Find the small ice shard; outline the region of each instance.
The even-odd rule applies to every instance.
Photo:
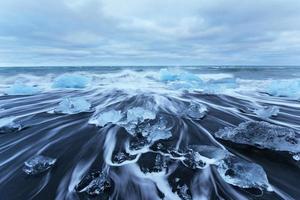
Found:
[[[122,152],[118,152],[113,158],[113,162],[116,163],[120,164],[126,161],[130,161],[135,159],[136,157],[136,155],[131,155],[125,152],[126,153]]]
[[[17,117],[11,116],[12,117],[1,118],[0,121],[0,134],[11,133],[17,131],[22,129],[20,128],[22,128],[20,124],[19,124],[14,121],[18,118]]]
[[[249,162],[232,155],[231,155],[226,158],[220,161],[217,165],[217,170],[223,180],[232,185],[237,186],[241,188],[257,188],[262,190],[265,189],[272,192],[272,188],[269,183],[265,172],[261,166],[254,163]]]
[[[85,176],[75,187],[76,192],[80,193],[84,193],[90,196],[99,196],[106,197],[110,194],[109,193],[111,186],[111,182],[107,175],[102,172],[98,171],[97,172],[93,172]]]
[[[35,175],[46,171],[50,169],[56,162],[56,159],[55,159],[48,157],[40,155],[38,155],[33,157],[24,163],[26,165],[23,167],[23,171],[27,174],[31,175]]]
[[[83,98],[81,97],[78,97],[74,98],[65,98],[59,103],[58,107],[54,109],[54,112],[58,113],[69,114],[75,114],[83,112],[87,112],[90,111],[91,107],[91,104]]]
[[[269,149],[279,151],[286,151],[292,153],[300,153],[300,138],[298,134],[292,129],[276,125],[271,124],[267,122],[259,121],[261,122],[255,121],[242,122],[238,127],[234,128],[229,128],[227,127],[218,131],[214,135],[218,138],[231,141],[235,143],[244,144],[255,146],[262,149]]]
[[[94,124],[98,126],[102,126],[102,127],[109,123],[116,124],[118,124],[123,117],[121,111],[111,110],[110,111],[104,112],[103,112],[92,117],[93,118],[89,120],[89,124]]]
[[[279,108],[276,106],[264,106],[266,107],[262,107],[254,110],[254,113],[258,116],[262,118],[269,118],[273,116],[277,116],[277,115],[279,112]]]
[[[58,76],[54,81],[54,82],[52,86],[54,88],[83,88],[87,87],[87,86],[90,82],[91,81],[90,78],[84,76],[79,74],[65,74]]]
[[[38,87],[26,85],[22,83],[18,83],[20,82],[16,83],[8,88],[5,92],[7,95],[31,95],[36,94],[40,92],[40,89]]]
[[[207,107],[205,105],[198,103],[193,103],[192,101],[188,107],[188,108],[183,111],[184,115],[191,118],[195,119],[199,119],[203,118],[206,114],[207,110]]]
[[[178,186],[177,189],[177,193],[179,197],[183,200],[192,200],[191,193],[187,185],[185,184],[181,186]]]
[[[293,155],[293,159],[297,161],[300,161],[300,153],[295,154]]]

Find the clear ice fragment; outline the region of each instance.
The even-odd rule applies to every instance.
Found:
[[[186,108],[183,112],[185,116],[195,119],[199,119],[203,118],[206,114],[207,110],[207,107],[205,105],[197,103],[190,103],[190,104],[187,109]]]
[[[104,126],[110,123],[115,124],[119,124],[119,123],[123,117],[121,111],[113,110],[109,110],[111,111],[103,112],[92,117],[89,121],[90,124],[94,124],[98,126]]]
[[[83,112],[87,112],[90,111],[91,107],[91,104],[83,98],[81,97],[77,97],[75,98],[66,98],[61,101],[57,107],[57,108],[54,109],[54,112],[58,113],[69,114],[75,114]]]
[[[33,175],[39,174],[48,170],[56,163],[56,159],[55,159],[48,157],[40,155],[38,155],[33,157],[24,163],[25,165],[23,168],[23,170],[26,174]]]
[[[279,108],[276,106],[264,106],[266,107],[262,107],[254,110],[254,113],[258,116],[262,118],[269,118],[273,116],[277,116],[279,112]]]
[[[17,118],[13,116],[9,117],[3,118],[0,119],[0,134],[10,133],[15,132],[22,129],[21,125],[14,121],[17,119]]]
[[[217,170],[220,175],[224,181],[232,185],[237,186],[241,188],[257,188],[262,190],[264,189],[272,192],[272,188],[269,183],[265,172],[262,167],[254,163],[249,162],[232,155],[231,155],[226,158],[220,161],[217,165]]]
[[[225,140],[231,141],[235,143],[251,145],[263,149],[269,149],[279,151],[285,151],[293,153],[300,153],[300,139],[297,133],[292,129],[276,125],[271,124],[267,122],[259,121],[261,122],[255,121],[250,121],[241,123],[238,127],[234,128],[230,128],[226,127],[227,128],[222,129],[215,133],[215,137]]]

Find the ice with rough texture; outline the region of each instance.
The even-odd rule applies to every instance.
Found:
[[[55,88],[83,88],[87,87],[87,86],[90,82],[91,81],[90,78],[87,77],[79,74],[64,74],[62,75],[61,75],[54,80],[52,87]]]
[[[192,199],[189,188],[188,187],[185,183],[184,185],[180,186],[178,186],[177,191],[178,196],[183,200],[192,200]]]
[[[94,172],[92,172],[87,175],[75,186],[75,190],[79,193],[84,193],[89,196],[100,196],[104,198],[109,196],[108,195],[108,194],[111,187],[111,182],[107,175],[105,173],[98,171]]]
[[[117,152],[113,158],[113,162],[115,163],[119,163],[118,164],[122,163],[126,161],[130,161],[135,159],[136,157],[136,155],[131,155],[125,152],[118,152],[118,154]]]
[[[300,153],[297,153],[293,155],[293,159],[297,161],[300,161]]]
[[[264,106],[266,107],[262,107],[254,110],[254,113],[258,116],[262,118],[269,118],[273,116],[277,116],[279,112],[279,107],[275,106]]]
[[[229,152],[220,148],[212,146],[202,145],[191,145],[187,147],[189,148],[185,154],[185,159],[183,160],[183,164],[188,167],[194,169],[201,169],[205,168],[208,164],[214,164],[218,162],[219,160],[224,159],[228,154],[229,156]]]
[[[121,111],[113,110],[112,110],[105,112],[101,112],[101,113],[94,116],[89,121],[90,124],[94,124],[98,126],[104,126],[110,123],[115,124],[119,124],[119,123],[123,117],[123,113],[122,115]]]
[[[274,96],[284,96],[293,98],[298,99],[300,96],[300,80],[284,80],[280,81],[276,80],[277,81],[272,81],[266,88],[266,92]]]
[[[140,107],[136,107],[129,109],[127,112],[126,118],[126,122],[121,125],[123,127],[127,130],[127,132],[133,135],[136,133],[136,130],[139,124],[144,122],[146,120],[152,120],[156,118],[156,113],[153,111]]]
[[[87,112],[90,111],[91,107],[91,104],[83,98],[81,97],[77,97],[73,98],[64,98],[54,110],[54,112],[58,113],[69,114],[75,114],[83,112]]]
[[[24,163],[25,165],[23,168],[23,170],[26,174],[33,175],[39,174],[48,170],[56,163],[56,159],[55,159],[41,155],[38,155],[33,157]]]
[[[0,119],[0,134],[15,132],[16,131],[21,130],[21,128],[22,128],[20,124],[16,123],[15,121],[17,118],[13,116],[9,117],[3,118]]]
[[[42,91],[38,88],[39,87],[27,85],[22,83],[15,83],[15,84],[9,87],[5,92],[7,95],[33,95],[38,93]]]
[[[226,127],[227,128],[222,129],[215,133],[215,137],[225,140],[228,140],[237,143],[241,144],[245,144],[255,146],[258,148],[265,149],[263,148],[280,151],[285,151],[293,153],[300,153],[300,139],[298,134],[292,129],[276,125],[271,124],[267,122],[259,121],[250,121],[241,123],[238,127],[234,128],[230,128]]]
[[[198,103],[193,103],[192,101],[188,107],[188,108],[183,111],[184,115],[191,118],[196,119],[200,119],[204,117],[206,115],[207,111],[207,107],[205,105]]]
[[[265,189],[272,192],[272,188],[269,183],[265,172],[262,167],[254,163],[249,162],[232,155],[231,155],[227,157],[227,158],[220,161],[217,166],[217,170],[223,180],[232,185],[237,186],[243,188],[252,188]]]

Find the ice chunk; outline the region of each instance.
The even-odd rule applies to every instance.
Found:
[[[54,81],[54,82],[52,86],[54,88],[85,88],[90,83],[91,79],[82,75],[78,74],[65,74],[58,76]]]
[[[279,108],[276,106],[264,106],[266,107],[262,107],[254,110],[254,113],[258,116],[262,118],[268,118],[273,116],[277,116],[277,115],[279,112]]]
[[[177,191],[178,196],[183,200],[192,200],[191,193],[187,185],[185,184],[181,186],[178,186]]]
[[[156,113],[150,110],[140,107],[135,107],[133,108],[132,108],[127,111],[126,122],[121,125],[122,126],[127,130],[127,132],[133,135],[136,133],[137,126],[141,123],[142,123],[146,120],[152,120],[156,118]]]
[[[295,154],[293,155],[293,159],[297,161],[300,161],[300,153]]]
[[[126,153],[122,152],[119,152],[114,156],[113,161],[114,163],[118,163],[118,164],[122,163],[126,161],[130,161],[135,159],[136,157],[136,155],[131,155],[125,152]]]
[[[300,80],[283,80],[281,81],[272,81],[266,88],[266,92],[274,96],[284,96],[289,97],[296,98],[296,99],[300,97]]]
[[[23,169],[23,170],[26,174],[33,175],[38,174],[44,172],[48,170],[56,163],[56,159],[55,159],[48,157],[40,155],[38,155],[33,157],[24,163],[25,165]]]
[[[200,119],[204,117],[205,116],[207,111],[207,107],[205,105],[198,103],[193,103],[192,101],[188,107],[188,108],[183,111],[184,115],[188,117],[196,119]]]
[[[14,121],[18,118],[17,117],[11,116],[12,117],[1,118],[0,121],[0,134],[9,133],[15,132],[16,131],[21,130],[21,128],[22,128],[20,124],[19,124]]]
[[[94,124],[98,126],[104,126],[109,123],[116,124],[118,124],[121,120],[123,117],[123,113],[122,115],[121,111],[111,110],[110,111],[104,112],[103,112],[92,117],[89,121],[90,124]]]
[[[39,93],[41,91],[38,87],[22,84],[24,83],[15,83],[15,84],[9,87],[5,92],[6,94],[11,95],[31,95]]]
[[[229,152],[220,148],[212,146],[202,145],[190,145],[189,147],[188,145],[188,150],[184,156],[186,158],[183,160],[183,164],[188,167],[194,169],[202,169],[206,167],[206,166],[210,164],[214,164],[220,160],[225,158],[229,153]]]
[[[103,196],[101,197],[108,196],[111,186],[111,182],[107,175],[105,173],[98,171],[94,172],[93,172],[87,175],[75,186],[75,190],[79,193],[84,193],[90,196]]]
[[[58,113],[69,114],[75,114],[83,112],[87,112],[90,111],[91,107],[91,104],[83,98],[81,97],[78,97],[74,98],[64,98],[59,104],[57,108],[55,108],[54,112]]]
[[[142,128],[141,132],[144,137],[147,137],[148,141],[151,142],[157,141],[163,139],[167,139],[173,136],[171,132],[167,126],[167,120],[166,120],[162,117],[160,117],[158,121],[154,124],[152,125],[148,123],[145,127]]]
[[[135,107],[133,108],[128,110],[127,113],[127,122],[133,123],[138,124],[136,123],[142,122],[147,119],[155,119],[156,115],[155,112],[145,109],[141,107]]]
[[[234,128],[230,128],[226,127],[227,128],[222,129],[215,133],[215,137],[225,140],[228,140],[237,143],[241,144],[245,144],[255,146],[258,148],[263,148],[280,151],[285,151],[293,153],[300,153],[300,139],[297,133],[292,129],[276,125],[271,124],[267,122],[248,121],[248,122],[241,123],[238,127]]]
[[[171,72],[167,69],[160,69],[160,80],[163,81],[173,81],[178,79],[178,75]]]
[[[143,147],[148,146],[159,140],[164,140],[169,138],[173,136],[171,132],[167,126],[167,121],[162,117],[161,117],[153,124],[154,123],[138,124],[138,125],[135,129],[136,133],[134,138],[133,139],[130,144],[132,149],[139,149]]]
[[[265,172],[262,167],[254,163],[251,163],[247,161],[241,159],[235,156],[231,155],[232,156],[229,156],[225,159],[220,161],[217,166],[217,170],[221,177],[229,184],[243,188],[252,188],[265,189],[272,192],[272,188],[269,183]]]
[[[202,81],[199,76],[196,75],[188,72],[178,70],[160,69],[160,80],[163,81],[179,81],[177,80],[184,81],[191,81],[202,82]]]

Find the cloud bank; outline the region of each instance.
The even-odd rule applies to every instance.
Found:
[[[0,5],[0,65],[96,65],[151,65],[155,64],[190,65],[222,64],[251,65],[300,65],[300,0],[267,0],[261,1],[243,0],[149,0],[25,0],[1,0]]]

